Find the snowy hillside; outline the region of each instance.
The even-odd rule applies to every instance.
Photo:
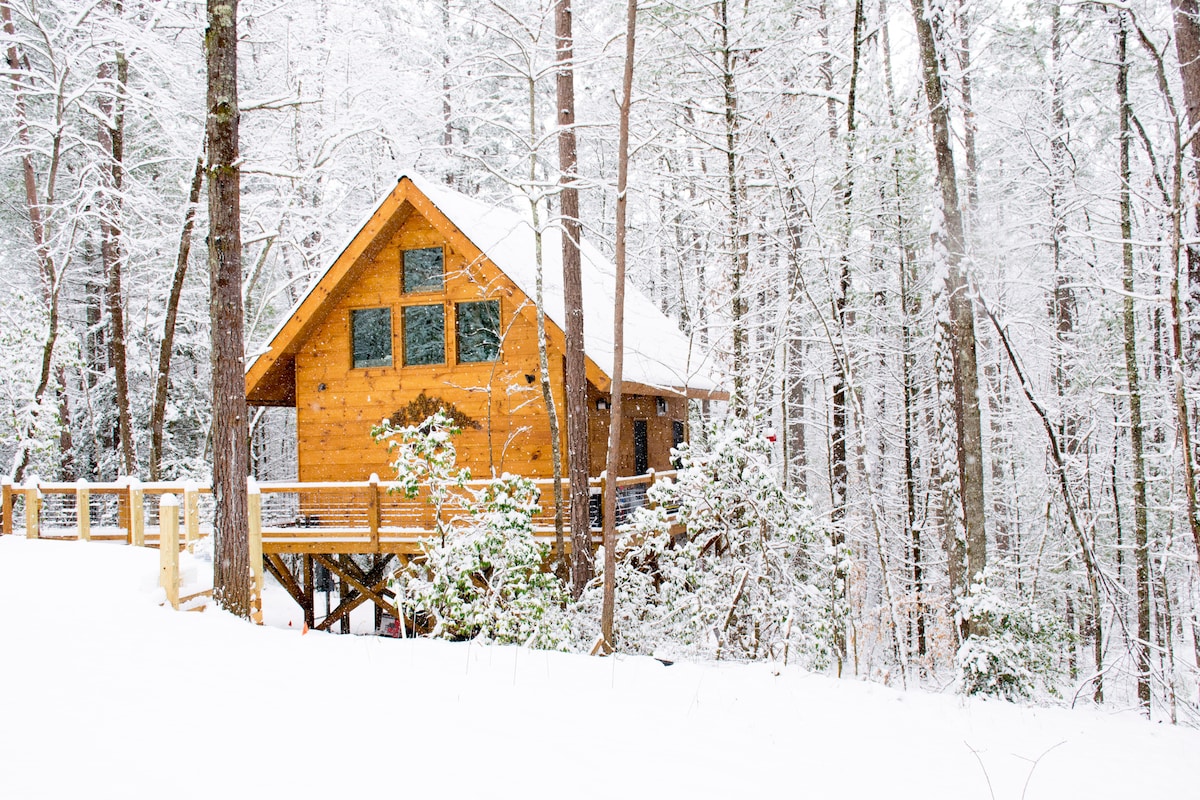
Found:
[[[254,627],[210,609],[202,614],[173,612],[158,605],[157,552],[104,544],[32,542],[10,536],[0,539],[0,798],[297,798],[420,795],[433,792],[442,797],[742,797],[748,792],[780,797],[945,798],[1196,798],[1200,733],[1082,710],[1047,710],[897,690],[766,666],[662,664],[649,658],[597,658],[475,645],[322,634],[287,627],[288,597],[268,594],[268,617],[285,627]]]

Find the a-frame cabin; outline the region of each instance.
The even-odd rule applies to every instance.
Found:
[[[415,423],[441,405],[455,416],[464,429],[457,441],[459,460],[476,478],[507,472],[533,477],[552,476],[551,434],[540,381],[535,294],[537,263],[534,231],[523,215],[483,203],[414,176],[404,176],[275,332],[266,349],[249,364],[246,379],[247,400],[251,405],[295,407],[298,445],[298,478],[303,481],[363,480],[372,473],[391,478],[386,448],[372,440],[368,431],[384,417]],[[716,380],[677,326],[632,285],[627,285],[624,407],[620,475],[670,469],[670,448],[685,436],[688,398],[725,398]],[[603,470],[609,422],[614,273],[611,264],[585,242],[582,251],[592,476]],[[563,302],[559,231],[553,228],[541,235],[549,375],[565,438]]]

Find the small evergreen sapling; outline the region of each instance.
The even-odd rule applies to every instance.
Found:
[[[454,640],[485,639],[502,644],[517,644],[543,649],[565,649],[571,641],[570,625],[562,609],[568,599],[559,580],[543,570],[549,549],[533,540],[532,517],[538,510],[539,490],[531,480],[506,474],[479,490],[470,509],[473,517],[465,524],[451,529],[443,542],[423,544],[425,559],[398,576],[393,587],[403,594],[407,608],[431,621],[430,636]]]
[[[1053,694],[1059,656],[1070,644],[1072,635],[1061,619],[1028,602],[1013,602],[1003,588],[998,588],[999,576],[989,568],[960,603],[960,612],[970,623],[976,633],[965,641],[959,650],[957,658],[962,691],[967,694],[979,694],[1000,697],[1010,700],[1032,699],[1040,685]]]
[[[454,640],[484,639],[503,644],[516,644],[545,649],[565,649],[571,641],[571,630],[563,608],[568,599],[559,580],[542,570],[549,550],[534,540],[532,518],[539,509],[539,491],[531,479],[504,474],[475,493],[467,507],[471,517],[449,525],[441,515],[457,489],[464,490],[470,473],[456,467],[456,454],[452,439],[460,430],[442,410],[419,424],[397,427],[384,423],[372,432],[377,440],[387,439],[396,457],[398,490],[413,499],[427,485],[430,503],[434,505],[438,539],[422,542],[424,558],[398,573],[390,583],[407,615],[426,621],[429,636]]]
[[[804,495],[783,489],[769,458],[769,444],[747,421],[733,420],[707,431],[707,447],[684,446],[675,452],[680,464],[676,481],[659,481],[650,492],[651,507],[638,510],[618,538],[616,645],[625,651],[720,658],[797,660],[818,668],[828,663],[831,610],[821,586],[828,585],[833,567]],[[665,508],[677,508],[677,520],[686,527],[686,536],[675,540],[669,530]],[[583,600],[584,609],[595,602],[590,593]]]
[[[458,469],[456,465],[457,453],[451,438],[462,431],[444,410],[440,409],[420,423],[397,427],[386,419],[372,429],[371,434],[377,442],[387,440],[389,451],[397,455],[391,465],[396,471],[397,490],[410,499],[416,498],[422,486],[428,487],[428,501],[435,509],[435,528],[440,540],[444,543],[447,530],[442,513],[455,487],[462,489],[471,476],[468,468]]]

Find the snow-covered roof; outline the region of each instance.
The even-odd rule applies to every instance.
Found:
[[[624,380],[660,388],[686,388],[704,391],[720,391],[720,385],[714,377],[711,356],[705,356],[650,299],[626,279],[624,333],[625,341]],[[536,278],[535,233],[528,217],[510,209],[487,204],[419,176],[408,175],[415,185],[502,271],[531,299],[535,297]],[[615,267],[587,240],[581,241],[581,273],[583,290],[585,353],[610,378],[613,365]],[[547,318],[565,329],[560,226],[545,226],[542,237],[544,308]]]
[[[400,175],[396,189],[387,195],[273,333],[266,351],[255,357],[247,366],[247,390],[252,402],[265,402],[261,385],[280,379],[280,370],[293,370],[292,357],[305,329],[320,316],[323,305],[339,283],[350,275],[349,265],[365,247],[362,238],[368,226],[404,199],[414,200],[404,185],[406,180],[531,300],[535,297],[537,270],[534,230],[528,217],[508,208],[488,204],[415,174]],[[628,279],[625,292],[625,353],[623,381],[672,392],[724,396],[711,357],[698,347]],[[593,245],[581,242],[581,275],[583,288],[585,355],[605,376],[612,377],[615,268]],[[543,288],[544,308],[548,321],[560,330],[565,330],[560,227],[545,226],[542,236]]]

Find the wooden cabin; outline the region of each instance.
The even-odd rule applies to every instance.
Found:
[[[478,478],[509,472],[535,478],[552,476],[551,434],[540,381],[535,296],[537,272],[535,235],[529,221],[518,212],[486,204],[414,176],[403,176],[275,332],[266,349],[249,364],[246,377],[247,400],[252,405],[296,408],[298,476],[301,481],[365,480],[372,472],[391,479],[388,451],[370,437],[370,429],[384,418],[417,423],[441,405],[464,429],[456,442],[460,462]],[[686,436],[687,398],[725,398],[707,365],[672,321],[631,284],[626,287],[625,379],[620,475],[670,469],[670,449]],[[610,420],[614,268],[585,241],[582,251],[592,476],[603,471]],[[549,369],[554,399],[560,415],[565,459],[564,322],[559,231],[547,229],[541,237]]]

